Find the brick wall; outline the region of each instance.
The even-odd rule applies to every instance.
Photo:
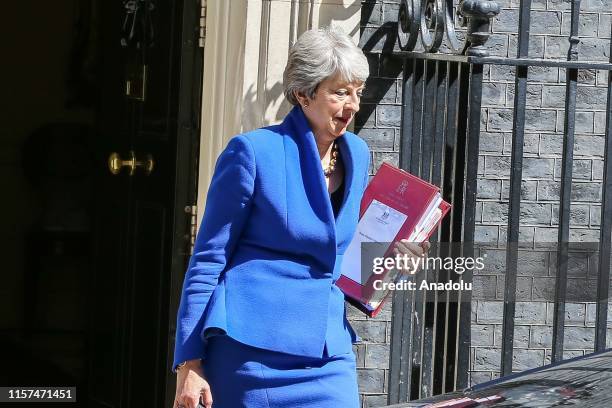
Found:
[[[558,208],[565,93],[565,70],[534,67],[529,70],[522,191],[520,240],[527,243],[556,241],[558,222]],[[401,87],[401,61],[390,54],[395,42],[395,25],[399,1],[395,0],[362,1],[361,46],[370,61],[370,78],[356,121],[356,132],[367,141],[372,152],[372,175],[384,160],[398,164]],[[478,186],[476,240],[484,242],[505,242],[506,236],[514,88],[514,68],[505,66],[485,66],[484,75]],[[600,217],[607,71],[580,71],[577,105],[570,236],[572,241],[598,241]],[[515,341],[515,370],[522,370],[547,363],[550,359],[553,304],[538,300],[538,288],[549,288],[554,279],[554,258],[534,252],[530,268],[519,267],[519,286],[523,291],[517,306]],[[472,319],[471,382],[478,383],[499,376],[503,279],[486,271],[476,277]],[[388,304],[385,312],[375,319],[366,319],[351,307],[350,318],[364,341],[356,346],[360,387],[364,407],[385,405],[391,312]],[[571,2],[558,0],[534,0],[532,4],[530,58],[566,58]],[[612,0],[588,0],[582,2],[580,32],[579,59],[609,61]],[[566,357],[581,355],[592,350],[594,334],[595,309],[593,304],[573,303],[566,306]],[[518,0],[500,0],[501,12],[492,23],[492,34],[487,44],[493,55],[516,56],[518,20]]]
[[[354,350],[357,357],[357,367],[359,386],[363,407],[378,407],[386,405],[387,397],[387,379],[389,366],[390,348],[391,313],[390,302],[387,302],[378,316],[372,319],[368,318],[361,312],[349,305],[347,312],[351,324],[363,340],[358,344],[354,345]]]

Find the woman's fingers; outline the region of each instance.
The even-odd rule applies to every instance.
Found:
[[[430,241],[425,241],[419,244],[403,239],[396,242],[392,251],[394,255],[399,255],[402,257],[396,266],[405,273],[414,274],[418,271],[421,264],[421,259],[426,256],[431,246]]]
[[[415,267],[416,261],[417,256],[410,252],[406,252],[395,247],[393,250],[394,257],[398,255],[402,258],[395,265],[399,270],[405,274],[413,274],[417,272],[418,267]]]
[[[406,256],[410,259],[406,263],[402,262],[402,269],[404,273],[414,274],[418,271],[420,264],[420,260],[428,251],[431,244],[427,241],[420,244],[410,242],[404,238],[403,240],[397,241],[393,250],[394,255]]]
[[[420,245],[423,249],[425,254],[427,254],[429,252],[431,245],[432,244],[428,241],[423,241]]]
[[[188,394],[182,394],[176,399],[175,406],[174,408],[197,408],[200,400],[200,395]]]
[[[201,395],[202,405],[206,408],[212,408],[213,401],[211,392],[210,388],[207,383],[202,389]]]
[[[173,408],[196,408],[204,406],[206,408],[212,408],[213,401],[210,386],[204,377],[201,367],[195,369],[185,368],[178,372],[177,381],[177,389]]]
[[[425,252],[423,247],[416,243],[410,242],[405,239],[396,242],[396,246],[402,254],[406,254],[410,256],[414,255],[418,257],[423,256]]]

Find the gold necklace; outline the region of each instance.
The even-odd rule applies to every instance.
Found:
[[[335,167],[337,159],[338,151],[338,147],[336,141],[334,141],[332,147],[332,149],[330,155],[331,157],[328,165],[324,170],[324,176],[328,178],[332,175],[335,170]]]

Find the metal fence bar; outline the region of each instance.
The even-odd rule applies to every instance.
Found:
[[[421,171],[424,180],[432,182],[433,170],[435,163],[434,156],[440,143],[436,144],[436,131],[439,112],[443,109],[438,109],[438,61],[426,61],[426,72],[425,93],[423,113],[423,149],[422,153],[423,161]],[[435,293],[423,292],[423,307],[419,317],[423,322],[423,327],[421,347],[421,365],[419,399],[432,395],[432,381],[433,363],[432,358],[433,352],[435,299],[433,303],[431,298],[435,298]],[[434,271],[425,270],[424,273],[428,282],[433,281]]]
[[[416,154],[420,161],[418,166],[416,161],[412,163],[411,173],[416,174],[420,177],[426,177],[424,165],[427,161],[424,151],[429,149],[427,147],[428,136],[424,132],[428,125],[428,112],[425,93],[428,89],[428,85],[432,80],[428,71],[427,61],[417,59],[414,91],[415,121],[415,128],[420,129],[419,138],[419,144],[413,143],[412,148],[413,160]],[[411,360],[412,368],[410,372],[410,381],[411,381],[408,400],[416,398],[420,395],[420,383],[422,363],[422,356],[421,352],[423,335],[423,312],[425,297],[424,291],[417,290],[413,292],[414,306],[414,316],[412,324],[412,344],[411,348],[412,352]],[[427,278],[421,273],[414,275],[417,288]],[[417,138],[413,136],[413,142]]]
[[[413,130],[412,126],[413,120],[413,106],[412,95],[414,91],[413,79],[414,67],[417,60],[405,59],[403,62],[402,87],[401,131],[399,163],[400,168],[407,169],[411,167],[411,159],[410,148],[412,141]]]
[[[429,381],[429,385],[430,392],[426,396],[434,395],[436,386],[435,379],[440,367],[437,364],[436,356],[440,346],[443,350],[443,345],[437,340],[443,336],[438,336],[439,321],[443,321],[443,316],[440,311],[444,310],[440,300],[440,294],[435,290],[434,295],[433,303],[429,305],[431,314],[431,322],[426,320],[426,327],[431,327],[431,346],[430,369],[430,373],[425,373],[423,381]],[[442,175],[444,171],[445,128],[446,110],[437,108],[435,117],[434,136],[434,147],[432,161],[432,173],[431,182],[435,185],[442,187]],[[435,107],[443,103],[447,107],[446,98],[448,84],[447,71],[448,63],[443,61],[436,64],[436,73],[437,79],[436,88],[436,98]],[[430,242],[437,248],[434,256],[440,256],[440,249],[437,243],[442,242],[441,235],[441,229],[437,229],[434,235],[430,238]],[[440,283],[441,279],[442,271],[436,269],[434,273],[434,280]],[[429,313],[426,317],[430,317]]]
[[[460,87],[459,64],[455,62],[447,62],[447,68],[448,76],[446,94],[445,146],[443,158],[444,168],[442,187],[442,193],[445,200],[450,203],[454,203],[453,192],[454,183],[453,176],[453,170],[455,166],[457,127],[459,104],[459,91]],[[436,340],[436,348],[440,351],[436,352],[435,372],[440,374],[434,378],[434,393],[442,393],[445,388],[446,380],[449,333],[448,321],[450,313],[450,294],[445,292],[443,307],[438,308],[438,331],[442,333]],[[453,210],[443,222],[440,228],[441,242],[451,242]],[[447,280],[449,275],[449,271],[443,270],[441,276]],[[439,255],[443,257],[450,255],[447,248]]]
[[[469,56],[438,53],[426,53],[410,51],[399,51],[394,54],[408,58],[416,58],[434,60],[460,62],[466,62],[471,64],[494,65],[526,66],[533,67],[537,66],[542,67],[573,68],[595,70],[612,70],[612,62],[596,61],[569,61],[560,59],[519,57],[483,56]]]
[[[390,359],[388,390],[388,404],[394,404],[406,401],[402,396],[406,396],[408,392],[410,363],[410,344],[412,305],[412,297],[407,295],[405,291],[394,291],[392,302],[391,355],[395,357]],[[411,149],[413,133],[413,94],[414,90],[413,77],[416,61],[405,59],[403,67],[402,90],[401,144],[400,149],[400,167],[404,169],[411,168]]]
[[[464,206],[463,256],[474,257],[475,219],[476,206],[477,184],[478,160],[482,98],[483,66],[479,64],[472,64],[470,73],[469,86],[467,121],[466,166],[466,178]],[[468,386],[469,356],[471,337],[471,291],[463,291],[459,293],[460,300],[458,301],[459,311],[458,319],[459,323],[457,353],[457,369],[455,388],[463,388]],[[462,280],[467,283],[472,283],[472,273],[469,269],[462,276]],[[469,69],[467,63],[465,69]]]
[[[421,156],[422,160],[421,165],[421,178],[427,181],[431,181],[432,167],[433,143],[435,124],[436,105],[435,104],[437,74],[436,67],[436,61],[423,61],[425,69],[425,78],[423,103],[422,124],[422,133],[423,137],[422,142]]]
[[[606,348],[607,313],[608,305],[610,274],[610,264],[612,221],[611,213],[612,215],[612,163],[609,162],[612,158],[612,127],[612,71],[608,71],[607,107],[606,113],[603,184],[599,249],[598,280],[598,285],[596,317],[595,350],[600,351]],[[610,61],[612,64],[612,39],[610,45]]]
[[[466,156],[467,120],[470,79],[470,65],[466,63],[458,63],[459,91],[458,113],[457,117],[453,173],[454,177],[452,201],[453,210],[452,219],[452,229],[451,242],[462,242],[463,236],[464,197]],[[447,368],[444,379],[445,392],[454,390],[456,385],[457,369],[458,337],[459,323],[458,318],[459,314],[459,299],[449,302],[449,311],[447,315],[448,338],[447,343],[446,362]],[[451,257],[455,258],[462,255],[454,245],[451,249]]]
[[[590,70],[612,70],[612,63],[607,62],[587,61],[571,61],[555,59],[520,58],[515,58],[495,57],[480,57],[470,58],[468,62],[475,63],[497,65],[524,66],[535,67],[545,67],[572,68]]]
[[[429,294],[425,293],[424,302],[423,318],[424,322],[423,326],[422,357],[420,380],[420,391],[419,398],[423,398],[432,396],[433,388],[433,359],[435,332],[435,314],[437,309],[436,304],[437,297],[436,294]],[[437,278],[437,274],[433,271],[426,271],[428,282],[434,282]]]
[[[465,155],[467,128],[467,123],[465,119],[467,118],[469,94],[470,64],[464,63],[458,63],[459,88],[458,103],[458,109],[455,127],[455,153],[453,173],[454,173],[453,188],[453,198],[452,229],[451,242],[462,242],[463,236],[463,213],[464,195],[465,177],[459,175],[465,175]]]
[[[437,76],[435,103],[434,104],[435,110],[434,129],[433,136],[434,142],[434,147],[432,159],[432,165],[431,180],[432,184],[442,187],[442,182],[443,166],[445,126],[446,110],[437,108],[441,106],[447,106],[446,97],[448,80],[447,75],[448,63],[444,61],[436,62],[436,78]]]
[[[566,95],[564,117],[564,135],[562,159],[558,236],[557,255],[557,271],[555,287],[555,298],[553,320],[552,352],[551,357],[553,363],[563,359],[563,354],[566,294],[567,290],[568,252],[571,191],[573,162],[577,84],[578,70],[570,67],[566,72]],[[573,0],[571,6],[571,26],[569,39],[570,45],[568,53],[568,60],[577,60],[577,46],[579,42],[578,33],[579,26],[580,0]]]
[[[518,256],[517,247],[519,239],[519,224],[522,172],[524,132],[525,126],[525,111],[528,67],[519,65],[516,70],[511,163],[508,220],[506,269],[504,297],[501,370],[502,375],[509,375],[512,371],[512,367],[514,336],[514,327],[517,273],[517,260]],[[531,0],[520,0],[520,7],[518,43],[517,58],[528,57],[530,18]]]
[[[445,141],[444,159],[444,169],[442,185],[442,190],[443,196],[447,202],[454,203],[455,191],[456,184],[454,174],[457,160],[462,158],[457,156],[457,139],[459,131],[459,122],[462,109],[461,104],[466,99],[466,93],[461,91],[461,74],[460,63],[454,62],[448,62],[448,75],[446,97]],[[444,220],[441,227],[441,235],[445,242],[451,242],[453,238],[453,220],[456,213],[453,208],[450,213]]]
[[[414,78],[413,99],[413,134],[411,149],[411,164],[409,171],[413,174],[421,177],[421,154],[422,134],[423,112],[423,95],[424,89],[425,63],[423,60],[417,59],[415,62]]]
[[[398,402],[405,402],[410,391],[410,382],[412,366],[412,343],[411,339],[412,335],[412,319],[414,307],[414,300],[412,296],[404,295],[397,298],[403,300],[398,309],[394,309],[395,319],[391,324],[397,327],[397,331],[400,335],[399,344],[401,344],[401,355],[398,376],[399,377],[397,395],[390,394],[390,398],[392,398]]]

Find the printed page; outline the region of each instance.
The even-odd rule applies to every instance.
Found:
[[[363,215],[357,226],[354,236],[345,253],[341,268],[341,273],[345,276],[358,283],[363,284],[361,274],[361,243],[366,242],[392,242],[407,219],[407,215],[399,211],[376,200],[373,200]],[[378,246],[372,249],[380,254],[368,254],[366,259],[370,259],[383,256],[387,247]]]

